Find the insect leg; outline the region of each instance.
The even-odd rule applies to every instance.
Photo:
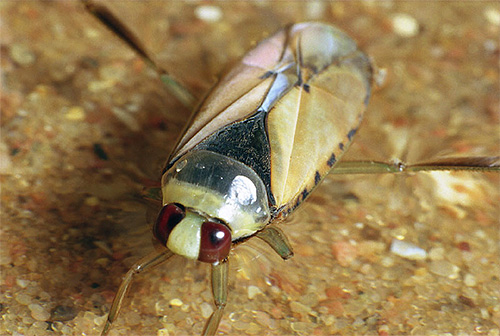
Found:
[[[457,170],[480,171],[500,171],[500,156],[492,156],[490,157],[455,157],[443,158],[425,162],[421,162],[407,166],[405,170],[408,171],[420,171],[443,170]]]
[[[227,259],[212,265],[211,269],[212,291],[216,308],[210,317],[205,326],[202,335],[215,335],[217,330],[227,301],[228,283],[228,263]]]
[[[118,314],[124,298],[135,275],[160,264],[168,260],[174,253],[167,249],[163,249],[162,251],[155,251],[149,254],[140,260],[131,267],[124,277],[114,298],[108,316],[106,323],[100,336],[106,336],[111,326]]]
[[[104,5],[92,0],[81,0],[84,5],[86,10],[100,21],[104,25],[114,33],[140,56],[150,66],[159,74],[162,81],[174,96],[185,106],[190,109],[194,107],[195,100],[194,96],[164,69],[160,67],[154,59],[148,52],[139,39],[128,26],[123,23],[115,14]]]
[[[292,248],[286,236],[282,231],[282,230],[274,226],[268,226],[256,234],[256,236],[263,240],[268,244],[285,260],[290,259],[293,255]]]
[[[390,173],[406,172],[450,170],[457,171],[469,170],[470,171],[500,171],[500,157],[496,156],[490,157],[452,157],[436,159],[432,161],[418,163],[410,165],[400,161],[390,162],[366,161],[342,161],[335,165],[330,174],[367,174]]]

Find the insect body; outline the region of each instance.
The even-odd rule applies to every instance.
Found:
[[[161,220],[156,226],[156,236],[176,253],[204,261],[217,262],[228,257],[226,252],[216,260],[206,257],[202,251],[205,241],[201,240],[199,253],[193,250],[195,237],[203,236],[202,222],[214,217],[221,229],[227,227],[234,242],[251,236],[278,217],[284,217],[303,200],[333,166],[347,147],[360,122],[370,92],[371,68],[367,57],[357,49],[355,42],[344,33],[331,26],[318,23],[301,23],[283,29],[257,46],[234,68],[204,100],[181,137],[166,167],[162,182],[163,204],[179,203],[186,208],[186,215],[195,213],[200,223],[195,225],[191,216],[176,224],[184,226],[182,237],[192,237],[194,243],[178,238],[181,230],[169,222],[169,229],[162,229],[166,222]],[[223,243],[220,248],[226,250]]]
[[[371,90],[372,68],[367,56],[358,49],[356,43],[346,34],[333,26],[320,23],[307,22],[288,26],[260,43],[243,58],[210,92],[194,114],[165,167],[162,182],[163,207],[153,228],[155,237],[165,248],[146,257],[128,272],[113,303],[103,334],[106,334],[120,307],[134,274],[164,261],[174,254],[212,264],[212,290],[217,308],[205,326],[204,334],[214,334],[220,321],[227,296],[227,260],[232,245],[254,236],[260,237],[285,259],[292,255],[291,247],[281,230],[268,224],[285,217],[302,202],[334,166],[348,146],[361,121]]]
[[[273,223],[284,218],[304,200],[333,167],[337,173],[370,173],[449,169],[498,170],[498,158],[449,158],[413,165],[364,162],[336,164],[346,150],[358,128],[371,93],[372,67],[368,58],[344,32],[330,25],[319,23],[307,22],[288,26],[261,42],[227,73],[199,105],[181,136],[164,169],[161,184],[163,206],[153,227],[153,234],[163,247],[142,259],[127,272],[114,299],[102,335],[106,334],[117,315],[134,275],[164,262],[175,254],[212,264],[212,291],[216,307],[205,326],[203,334],[212,336],[216,332],[227,300],[228,276],[228,258],[232,246],[256,235],[267,243],[284,259],[291,257],[293,253],[286,237]],[[107,11],[88,4],[90,10],[150,63],[155,64],[131,33]],[[190,95],[174,82],[174,91],[181,91],[181,99],[189,104],[192,100]],[[168,86],[172,83],[171,78],[163,72]]]

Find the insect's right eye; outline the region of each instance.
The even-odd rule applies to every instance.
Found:
[[[175,203],[171,203],[164,206],[163,207],[160,212],[153,228],[153,233],[155,237],[159,241],[165,246],[167,242],[169,236],[173,229],[185,216],[185,209],[182,205]]]

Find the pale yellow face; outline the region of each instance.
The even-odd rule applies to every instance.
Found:
[[[190,259],[197,259],[199,255],[201,238],[201,229],[202,225],[205,220],[203,217],[189,211],[187,211],[184,219],[178,224],[174,228],[170,234],[167,244],[167,248],[178,255],[182,255]]]

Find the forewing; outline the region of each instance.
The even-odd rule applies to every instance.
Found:
[[[298,84],[278,101],[268,116],[267,123],[271,152],[271,188],[279,214],[285,215],[303,201],[311,191],[324,177],[346,150],[360,123],[370,93],[371,75],[371,66],[366,56],[358,50],[353,40],[340,31],[330,26],[314,24],[303,27],[304,31],[291,32],[289,47],[295,56],[297,67]]]
[[[245,119],[254,113],[262,103],[273,82],[273,77],[266,77],[265,74],[274,69],[282,57],[287,38],[286,30],[283,29],[262,42],[250,52],[226,75],[220,81],[205,98],[188,123],[171,156],[171,162],[188,151],[206,138],[218,130],[237,121]]]

